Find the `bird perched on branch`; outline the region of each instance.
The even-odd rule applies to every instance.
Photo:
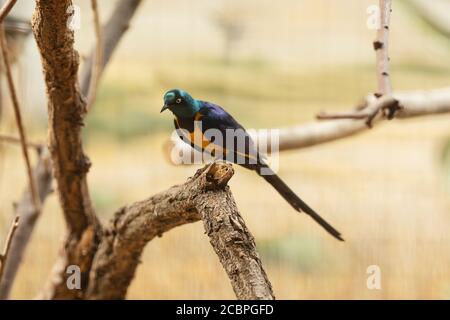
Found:
[[[163,106],[161,112],[168,109],[175,115],[174,124],[181,139],[195,149],[201,152],[207,152],[214,157],[238,164],[257,173],[275,188],[282,197],[297,211],[306,213],[333,236],[343,242],[341,234],[321,217],[292,191],[286,184],[268,165],[265,159],[257,149],[250,136],[236,120],[220,106],[209,102],[195,99],[185,91],[180,89],[174,89],[165,93]]]

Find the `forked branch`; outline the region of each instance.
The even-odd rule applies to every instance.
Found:
[[[231,281],[236,296],[240,299],[274,299],[271,286],[258,255],[253,237],[247,228],[238,211],[230,190],[227,184],[233,173],[231,165],[223,163],[213,163],[197,171],[195,175],[185,183],[171,188],[147,199],[124,207],[118,211],[106,230],[95,256],[90,276],[86,299],[121,299],[125,297],[129,285],[134,276],[142,251],[148,242],[177,226],[202,220],[211,243]]]
[[[376,40],[372,43],[376,54],[376,73],[378,86],[378,90],[374,95],[375,98],[385,97],[386,99],[377,103],[367,104],[358,110],[352,112],[334,113],[322,113],[317,116],[318,119],[365,119],[367,127],[372,127],[375,118],[385,116],[389,120],[393,119],[397,111],[401,109],[402,105],[392,97],[392,88],[389,67],[390,63],[389,52],[389,44],[390,18],[392,10],[392,0],[379,0],[380,20]]]

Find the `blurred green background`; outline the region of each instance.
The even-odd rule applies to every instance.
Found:
[[[207,0],[145,0],[101,81],[97,101],[86,120],[84,143],[93,165],[88,177],[92,197],[98,214],[105,223],[120,206],[139,200],[184,181],[196,171],[196,166],[174,166],[167,161],[162,147],[173,129],[171,115],[159,114],[163,92],[175,87],[183,88],[194,96],[221,104],[247,128],[273,128],[311,122],[319,111],[350,110],[366,95],[376,90],[375,61],[372,43],[376,33],[366,26],[368,7],[378,1],[354,0],[213,1]],[[305,216],[296,214],[273,189],[254,174],[238,167],[230,184],[240,210],[254,236],[276,296],[281,299],[446,299],[450,298],[450,119],[448,115],[388,122],[363,135],[307,149],[280,153],[280,176],[312,206],[343,233],[346,242],[338,243]],[[217,299],[234,297],[229,281],[209,244],[201,223],[178,228],[149,243],[129,292],[128,298],[145,299]],[[391,75],[395,91],[428,89],[450,86],[450,40],[425,21],[410,1],[394,1],[391,31]],[[64,235],[64,224],[57,197],[54,193],[47,200],[14,287],[13,298],[32,298],[46,281]],[[45,93],[34,40],[30,38],[16,71],[26,115],[26,125],[34,142],[46,139]],[[18,199],[27,182],[18,146],[0,144],[0,242],[4,239],[13,215],[12,203]],[[76,46],[82,56],[87,56],[94,41],[89,0],[74,1],[81,9],[81,29],[76,31]],[[368,290],[366,268],[371,265],[381,266],[382,290]],[[450,0],[436,0],[432,6],[437,21],[448,27]],[[6,104],[0,132],[15,133],[15,125]],[[107,19],[116,1],[99,0],[103,22]]]

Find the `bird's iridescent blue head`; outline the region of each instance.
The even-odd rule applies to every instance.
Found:
[[[192,97],[189,93],[181,89],[172,89],[165,93],[164,98],[164,105],[160,112],[162,112],[168,108],[172,113],[178,117],[192,117],[199,111],[200,107],[200,102]]]

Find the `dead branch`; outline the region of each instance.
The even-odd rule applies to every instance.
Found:
[[[201,213],[202,218],[205,230],[210,239],[210,242],[219,258],[231,281],[232,286],[238,299],[267,300],[273,300],[274,296],[270,282],[263,267],[256,249],[256,245],[252,235],[246,226],[244,221],[239,213],[234,200],[230,191],[227,188],[224,196],[220,195],[202,194],[196,200],[196,210]],[[231,177],[232,173],[232,168],[227,165],[218,166],[212,165],[207,172],[207,179],[209,173],[218,187],[222,187]]]
[[[18,0],[8,0],[3,6],[0,10],[0,24],[4,22],[3,21],[5,18],[9,13],[14,6],[17,1]]]
[[[373,95],[377,98],[391,96],[392,92],[392,87],[390,78],[389,67],[390,58],[389,57],[389,39],[390,17],[392,10],[392,0],[379,0],[380,18],[380,25],[378,28],[376,40],[373,43],[373,47],[376,53],[376,71],[378,87],[378,92]],[[392,119],[397,111],[401,109],[401,105],[395,99],[387,98],[387,99],[378,103],[367,104],[364,108],[353,112],[333,113],[322,113],[317,116],[318,119],[366,119],[366,124],[368,127],[372,127],[374,121],[377,116],[386,114],[388,119]]]
[[[108,62],[121,37],[127,29],[130,20],[141,1],[129,0],[119,1],[111,18],[105,28],[105,32],[107,36],[106,43],[102,41],[98,11],[93,2],[94,20],[96,31],[96,55],[104,56],[103,49],[108,60],[98,59],[94,59],[94,53],[91,55],[90,62],[84,70],[88,69],[89,73],[83,72],[87,75],[81,83],[81,88],[89,88],[92,64],[92,61],[98,61],[98,79],[102,70]],[[49,281],[42,295],[48,298],[69,298],[73,297],[65,289],[64,275],[66,270],[65,268],[71,259],[66,256],[63,248],[60,258],[55,266],[53,276]],[[36,219],[30,219],[27,228],[23,230],[23,237],[24,241],[20,242],[21,247],[17,249],[19,260],[25,249],[26,243],[30,237],[25,235],[27,229],[31,233]],[[17,268],[19,266],[13,266],[5,271],[9,274],[8,270],[11,270],[11,283],[5,283],[5,287],[0,289],[0,296],[7,297],[9,291]],[[85,259],[79,254],[73,254],[78,259],[85,261],[84,265],[89,265],[89,254]],[[76,247],[76,236],[74,241],[69,233],[67,240],[71,242],[73,246],[81,250],[80,246]],[[87,228],[83,234],[85,240],[91,233],[91,228]],[[39,193],[46,193],[47,188],[45,183]],[[84,251],[83,255],[90,251],[82,247]],[[91,97],[91,104],[95,98]],[[101,67],[101,61],[103,61],[103,67]],[[20,228],[18,233],[22,234]],[[87,278],[86,273],[83,278]],[[48,181],[48,186],[50,185],[50,181]]]
[[[103,52],[103,47],[102,43],[103,41],[99,15],[98,8],[97,0],[91,0],[91,6],[92,8],[96,42],[95,47],[95,56],[94,58],[95,62],[92,67],[91,77],[89,90],[89,94],[87,97],[87,103],[86,108],[89,112],[96,98],[97,89],[100,76],[102,68]]]
[[[81,129],[86,111],[85,104],[78,89],[77,82],[78,54],[73,48],[74,36],[73,31],[69,29],[66,22],[69,18],[67,7],[72,4],[70,0],[60,1],[48,1],[36,0],[36,10],[33,16],[32,27],[41,55],[48,97],[49,129],[49,149],[53,162],[55,178],[58,185],[58,192],[66,220],[70,232],[79,237],[89,224],[93,223],[94,214],[87,188],[86,175],[90,166],[89,160],[83,151],[81,140]]]
[[[214,163],[197,171],[196,175],[182,185],[178,185],[145,200],[126,206],[119,210],[104,233],[93,262],[86,297],[90,299],[121,299],[125,297],[127,289],[133,277],[145,245],[154,238],[180,225],[202,220],[211,243],[231,281],[232,286],[238,299],[273,299],[272,288],[263,268],[256,249],[254,240],[242,219],[227,184],[233,173],[231,165],[223,163]]]
[[[0,141],[15,144],[20,144],[21,142],[20,137],[18,137],[11,135],[4,134],[0,134]],[[28,148],[32,148],[37,150],[38,151],[42,149],[43,145],[41,144],[27,141],[26,145]]]
[[[7,237],[5,242],[4,247],[2,254],[0,254],[0,285],[2,282],[3,275],[4,269],[4,267],[8,258],[8,256],[13,238],[19,224],[19,216],[16,216],[12,224],[11,225],[10,230]]]
[[[10,246],[11,253],[5,263],[4,268],[3,278],[0,284],[0,300],[8,299],[9,294],[11,290],[17,273],[23,258],[25,251],[27,245],[34,229],[35,223],[39,217],[39,213],[35,211],[29,188],[23,194],[21,199],[15,206],[16,215],[20,217],[20,223],[12,240]],[[50,157],[47,149],[43,148],[39,155],[39,160],[36,166],[34,167],[33,172],[39,193],[40,202],[43,203],[48,195],[52,192],[51,186],[52,178]]]
[[[86,175],[88,168],[81,144],[80,129],[85,111],[85,105],[78,91],[75,77],[78,64],[76,53],[73,49],[73,32],[68,30],[61,17],[66,18],[64,9],[72,2],[61,3],[56,0],[43,2],[38,0],[33,21],[33,30],[41,53],[49,99],[50,149],[58,185],[58,191],[69,230],[69,234],[52,273],[52,277],[40,297],[57,299],[66,298],[124,298],[138,263],[144,245],[154,237],[176,226],[204,218],[207,232],[216,251],[227,250],[219,257],[229,275],[237,297],[245,299],[266,299],[273,298],[271,286],[261,265],[253,240],[240,217],[226,184],[232,175],[231,166],[223,164],[214,164],[199,172],[186,185],[174,187],[167,197],[160,194],[149,200],[121,209],[109,229],[102,230],[92,209],[87,191]],[[66,285],[66,268],[70,263],[80,267],[82,274],[82,290],[69,290]],[[223,230],[216,229],[223,224]]]
[[[7,47],[5,32],[3,24],[0,21],[0,44],[8,87],[13,107],[16,122],[19,133],[22,153],[25,163],[28,180],[34,205],[36,211],[40,211],[40,203],[32,171],[27,145],[28,143],[25,129],[23,125],[21,110],[15,88],[9,60],[8,45]],[[10,1],[4,5],[7,7],[9,3],[11,9],[15,2],[14,1]],[[3,11],[8,13],[8,10]]]
[[[322,122],[314,122],[291,127],[280,128],[278,132],[279,134],[279,146],[278,150],[267,149],[269,153],[275,151],[281,151],[305,148],[349,137],[362,132],[367,132],[369,128],[364,121],[369,113],[364,113],[362,117],[355,120],[336,117],[338,120]],[[366,98],[367,109],[378,108],[378,104],[391,103],[396,100],[402,105],[402,109],[396,113],[396,119],[408,119],[416,117],[436,115],[450,113],[450,88],[443,88],[434,90],[422,91],[415,91],[394,93],[394,99],[386,97],[380,99],[370,96]],[[193,158],[192,153],[197,152],[188,145],[179,139],[167,141],[164,146],[164,151],[166,158],[170,161],[171,153],[174,148],[179,151],[189,159]],[[256,140],[267,139],[267,136],[256,136],[252,133],[257,130],[249,130],[250,135]],[[377,117],[373,124],[381,121],[386,118],[381,117]],[[267,141],[266,146],[271,147],[271,141]]]
[[[59,197],[68,230],[66,241],[60,256],[60,261],[67,265],[78,265],[83,267],[82,272],[83,279],[87,279],[87,273],[93,257],[93,252],[90,248],[80,247],[80,243],[86,235],[86,231],[95,241],[101,229],[94,212],[88,190],[86,176],[91,163],[83,151],[81,135],[81,129],[86,111],[86,106],[78,87],[77,73],[79,60],[77,52],[73,49],[74,39],[74,31],[70,30],[67,22],[70,17],[67,8],[73,3],[69,0],[36,0],[36,7],[32,20],[32,28],[40,52],[47,91],[48,103],[49,139],[48,143]],[[63,276],[59,281],[51,281],[52,298],[77,298],[79,293],[75,290],[68,290]]]
[[[389,34],[391,9],[392,5],[392,0],[379,0],[380,16],[380,25],[377,32],[377,37],[373,44],[376,55],[376,67],[378,87],[378,93],[381,95],[390,95],[392,92],[392,88],[389,71]]]
[[[100,76],[105,69],[122,37],[128,29],[130,22],[141,2],[141,0],[120,0],[117,4],[111,16],[101,31],[102,36],[102,48],[103,46],[102,55],[102,66],[100,69]],[[85,97],[90,95],[90,84],[92,77],[93,64],[95,60],[95,52],[94,49],[90,55],[84,63],[80,77],[81,91]]]
[[[50,147],[53,160],[58,159],[55,165],[55,174],[58,185],[58,191],[69,228],[68,236],[52,271],[50,279],[39,297],[50,299],[60,299],[83,298],[84,291],[68,290],[66,284],[66,267],[72,263],[81,266],[83,285],[87,283],[89,271],[95,249],[96,243],[102,229],[92,209],[87,189],[86,174],[90,164],[82,150],[80,132],[83,118],[86,112],[86,107],[76,84],[76,77],[78,66],[78,55],[73,49],[73,32],[67,29],[67,15],[64,11],[72,1],[48,1],[44,2],[37,0],[36,11],[33,20],[33,30],[41,52],[49,99]],[[128,28],[129,23],[141,0],[125,0],[119,1],[111,17],[101,33],[104,37],[104,41],[100,41],[102,45],[97,47],[102,49],[102,66],[99,73],[99,77],[110,59],[120,39]],[[82,76],[81,85],[83,95],[87,95],[90,87],[92,64],[94,60],[95,51],[84,65]],[[59,86],[62,80],[64,85]],[[59,61],[63,67],[58,66]]]

